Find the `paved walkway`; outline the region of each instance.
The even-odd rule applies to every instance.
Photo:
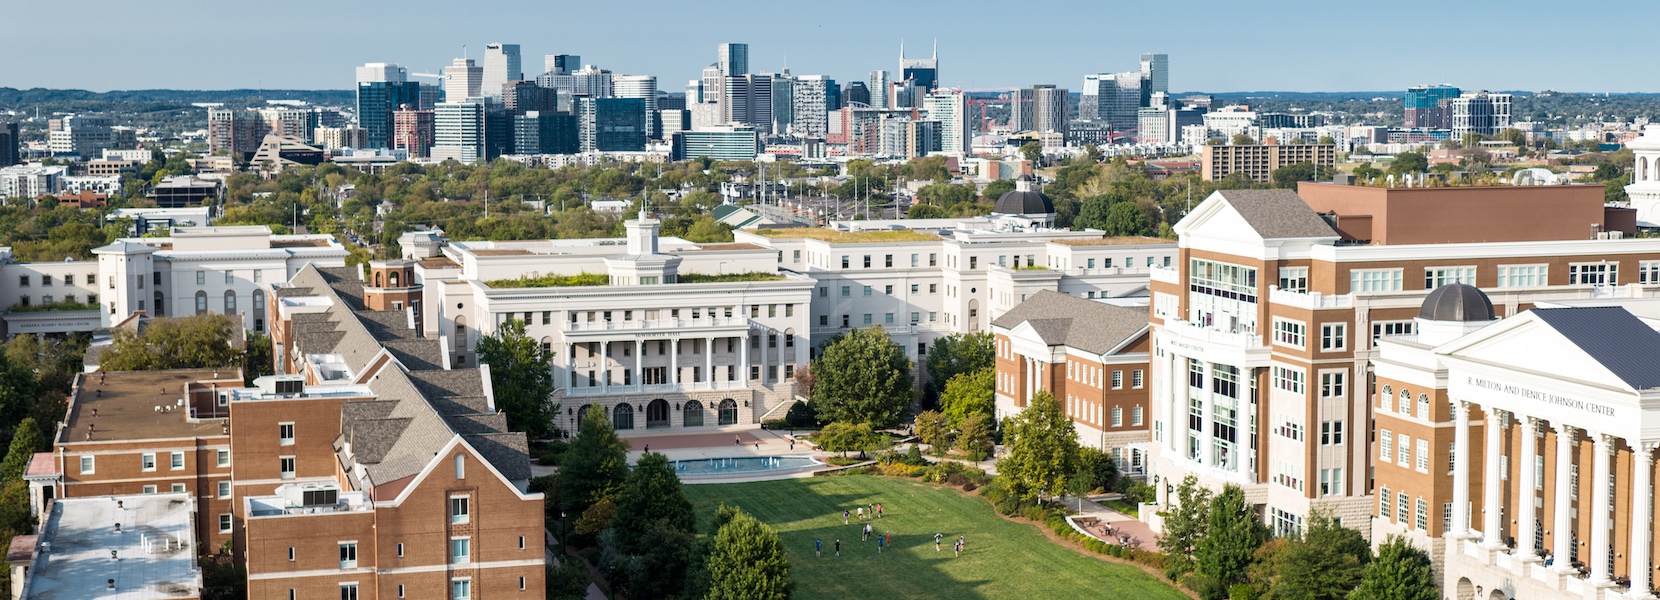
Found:
[[[1157,537],[1146,524],[1136,518],[1119,512],[1097,502],[1120,498],[1122,494],[1110,493],[1096,496],[1087,496],[1081,503],[1082,509],[1078,511],[1078,517],[1093,517],[1101,523],[1112,527],[1112,536],[1107,536],[1100,529],[1090,528],[1091,533],[1111,543],[1118,543],[1117,536],[1126,533],[1140,542],[1139,547],[1143,549],[1155,549],[1157,545]],[[1076,498],[1069,497],[1061,499],[1063,503],[1070,508],[1076,509],[1081,505]]]

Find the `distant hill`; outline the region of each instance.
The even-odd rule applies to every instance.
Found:
[[[103,102],[112,104],[137,103],[183,104],[213,102],[237,103],[252,100],[300,100],[319,105],[344,105],[354,102],[354,90],[256,90],[248,89],[226,90],[125,90],[105,92],[35,88],[22,90],[0,86],[0,107],[16,110],[22,105],[72,103],[94,103]]]

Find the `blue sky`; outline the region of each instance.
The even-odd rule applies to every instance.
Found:
[[[486,42],[520,43],[528,76],[540,71],[544,54],[569,53],[617,73],[657,75],[660,89],[678,91],[714,58],[715,45],[723,41],[748,42],[752,70],[766,73],[787,64],[795,74],[824,74],[840,81],[865,78],[871,69],[895,70],[902,38],[909,53],[920,56],[938,39],[943,84],[981,90],[1050,83],[1077,90],[1085,73],[1133,70],[1142,51],[1170,54],[1172,91],[1394,91],[1416,83],[1451,83],[1466,88],[1587,91],[1660,91],[1660,57],[1640,29],[1660,18],[1660,2],[1574,3],[1535,1],[1252,2],[1248,1],[1125,2],[1089,0],[913,2],[887,0],[672,2],[656,0],[330,1],[93,0],[71,3],[0,0],[0,87],[109,89],[351,88],[354,66],[367,62],[391,62],[432,73],[467,48],[478,59]]]

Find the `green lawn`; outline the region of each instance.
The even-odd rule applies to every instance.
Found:
[[[776,528],[790,554],[791,574],[796,584],[796,599],[939,598],[949,600],[1008,598],[1035,600],[1054,598],[1179,599],[1187,597],[1137,568],[1092,558],[1052,542],[1033,526],[1008,521],[994,514],[989,504],[977,497],[908,480],[860,475],[748,483],[687,485],[683,487],[699,513],[699,526],[704,528],[717,503],[735,504]],[[841,511],[874,502],[883,502],[886,517],[872,522],[879,533],[893,533],[893,547],[878,555],[875,541],[861,542],[857,517],[843,526]],[[950,541],[965,534],[969,549],[960,557],[953,557]],[[941,552],[934,552],[933,535],[937,532],[947,536]],[[813,558],[814,539],[824,542],[824,558]],[[842,557],[833,556],[833,541],[841,538]]]

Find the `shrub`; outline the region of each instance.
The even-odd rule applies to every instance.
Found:
[[[537,459],[538,464],[544,466],[558,466],[564,454],[558,453],[547,452],[540,455]]]
[[[606,499],[595,503],[582,513],[573,531],[573,544],[581,546],[591,545],[599,533],[609,528],[617,513],[617,504],[612,500]]]
[[[857,458],[852,457],[832,456],[825,459],[829,464],[836,466],[845,466],[859,463],[864,461]]]
[[[790,428],[784,420],[778,419],[773,419],[762,422],[762,428],[768,430],[785,430]]]
[[[789,426],[795,428],[806,428],[815,427],[819,425],[814,408],[808,402],[797,402],[790,407],[784,418],[784,423]]]
[[[1249,584],[1239,583],[1241,584],[1235,584],[1229,588],[1229,596],[1230,600],[1255,600],[1257,597],[1257,591]]]

